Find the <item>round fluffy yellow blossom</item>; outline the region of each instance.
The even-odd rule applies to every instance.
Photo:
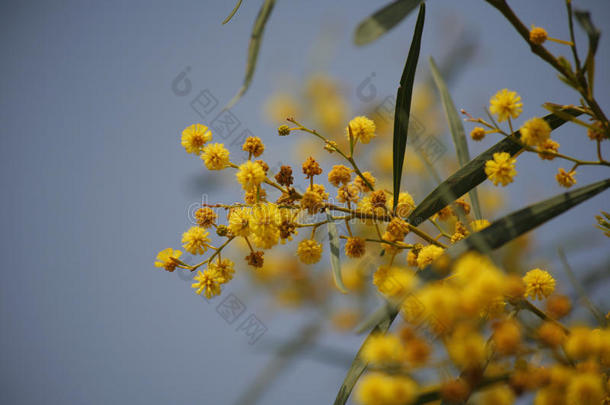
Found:
[[[350,129],[355,142],[359,141],[358,140],[364,144],[368,144],[372,138],[376,136],[375,132],[376,128],[374,122],[368,118],[364,116],[357,116],[350,121],[346,130],[346,135],[349,140],[350,134]]]
[[[355,394],[356,402],[361,405],[385,405],[392,400],[392,395],[391,386],[389,383],[387,375],[380,373],[368,373],[360,379]]]
[[[413,403],[417,396],[418,392],[418,387],[416,383],[408,377],[396,375],[388,375],[380,373],[370,373],[362,377],[356,389],[355,396],[356,402],[361,405],[409,405]]]
[[[368,192],[372,191],[368,186],[366,182],[362,179],[363,176],[366,180],[371,186],[375,187],[376,179],[370,172],[367,171],[362,173],[362,177],[360,175],[356,176],[353,183],[358,187],[360,191],[365,193]]]
[[[250,190],[255,188],[263,182],[265,178],[265,173],[262,167],[258,162],[247,161],[238,167],[239,169],[236,175],[238,181],[242,186],[243,190]]]
[[[485,129],[481,127],[475,127],[471,132],[470,134],[471,138],[475,141],[478,141],[483,140],[486,134]]]
[[[264,151],[265,149],[264,145],[259,137],[248,137],[242,146],[242,150],[247,152],[253,156],[256,157],[260,156]]]
[[[366,214],[375,216],[376,217],[380,217],[385,215],[385,211],[383,207],[374,207],[371,201],[370,196],[364,196],[358,201],[357,205],[358,211]],[[370,225],[376,221],[373,219],[364,218],[365,224]]]
[[[396,209],[396,215],[402,218],[407,218],[415,208],[415,202],[412,196],[407,192],[400,192]],[[388,197],[388,205],[393,208],[393,196]]]
[[[388,238],[387,239],[384,235],[384,239],[394,241],[400,240],[402,241],[409,232],[409,227],[407,222],[402,219],[398,217],[394,217],[388,224],[386,230]]]
[[[521,341],[522,334],[521,333],[521,329],[519,325],[516,321],[511,319],[512,320],[506,320],[499,323],[494,326],[493,340],[496,349],[500,354],[507,355],[514,354],[517,350]]]
[[[426,365],[430,357],[432,350],[431,346],[423,339],[415,337],[408,340],[404,348],[404,358],[411,367],[420,367]]]
[[[473,277],[469,279],[462,288],[462,294],[461,307],[464,312],[471,315],[492,315],[498,310],[503,311],[503,296],[506,280],[503,273],[493,266],[487,266],[483,265],[477,269]],[[460,277],[460,275],[455,276]]]
[[[347,289],[351,291],[358,292],[362,292],[365,287],[365,277],[364,270],[355,262],[350,262],[348,265],[342,268],[342,276],[344,284]]]
[[[566,394],[567,404],[590,405],[596,405],[601,404],[605,396],[603,384],[601,375],[597,373],[585,372],[587,373],[578,373],[572,377],[568,385]]]
[[[212,139],[212,134],[208,127],[204,125],[200,124],[194,124],[184,129],[182,133],[181,144],[185,149],[187,153],[191,153],[199,155],[201,152],[205,143],[206,143]]]
[[[362,353],[362,358],[367,362],[378,364],[398,362],[402,355],[403,346],[400,340],[396,335],[379,333],[371,336],[364,345]]]
[[[155,264],[154,262],[155,267],[160,267],[170,272],[174,271],[178,263],[177,262],[182,253],[181,251],[172,249],[173,248],[168,248],[159,252],[156,259]]]
[[[558,151],[560,144],[551,139],[547,139],[545,142],[540,145],[540,152],[538,153],[539,157],[543,160],[553,160],[555,157],[555,155]]]
[[[307,239],[300,242],[297,249],[297,255],[300,261],[306,264],[311,264],[316,263],[320,260],[322,252],[322,245],[314,240],[312,239]]]
[[[202,207],[195,212],[194,217],[198,225],[205,228],[209,228],[215,224],[217,218],[217,214],[209,207]]]
[[[520,129],[521,141],[527,145],[532,146],[538,146],[542,145],[549,139],[551,132],[551,128],[547,121],[539,117],[535,117],[525,122]]]
[[[477,369],[485,362],[488,352],[485,339],[477,332],[473,330],[463,327],[459,327],[446,342],[449,355],[454,364],[461,369]]]
[[[209,232],[201,227],[195,226],[192,227],[183,234],[182,239],[183,246],[186,251],[192,254],[202,254],[206,251],[209,246],[208,244],[210,241]]]
[[[488,257],[477,252],[467,252],[458,258],[454,263],[453,274],[451,281],[462,287],[468,284],[478,276],[483,273],[494,271],[499,272],[499,271]]]
[[[278,134],[281,136],[286,136],[290,134],[291,129],[289,126],[285,125],[280,125],[278,128]]]
[[[265,249],[269,249],[279,242],[280,231],[279,227],[282,221],[282,214],[275,204],[269,203],[264,204],[260,204],[252,208],[249,222],[249,226],[253,236],[253,241],[256,246]]]
[[[218,143],[213,143],[205,146],[202,153],[200,157],[203,161],[206,167],[210,170],[221,170],[227,167],[229,163],[229,152],[224,146],[224,144]]]
[[[351,169],[344,165],[334,165],[328,175],[328,179],[329,183],[336,187],[342,184],[346,184],[351,181]]]
[[[349,237],[346,242],[345,249],[346,254],[348,257],[357,258],[361,257],[365,252],[365,248],[366,248],[364,239],[359,237]]]
[[[552,295],[547,299],[546,304],[546,310],[548,315],[555,319],[560,319],[569,314],[572,308],[572,304],[570,298],[564,295]]]
[[[315,184],[314,182],[312,189],[311,185],[307,187],[307,191],[312,191],[316,193],[320,196],[322,200],[327,200],[330,194],[326,192],[324,185],[320,184]]]
[[[474,232],[478,232],[486,228],[490,225],[489,221],[485,219],[481,219],[479,220],[475,220],[470,223],[470,227],[473,233]]]
[[[414,295],[410,295],[402,302],[401,309],[401,313],[406,322],[413,324],[418,324],[422,322],[425,318],[426,312],[426,308],[419,298]]]
[[[482,391],[478,397],[478,398],[481,401],[476,403],[494,405],[510,405],[514,404],[515,400],[515,395],[512,389],[506,385],[497,384],[489,388]]]
[[[417,264],[420,269],[423,269],[443,254],[444,249],[435,245],[429,245],[422,248],[418,254],[417,260]]]
[[[555,347],[563,343],[565,339],[566,335],[562,328],[554,322],[547,321],[542,324],[538,330],[536,334],[540,341],[547,345],[551,347]]]
[[[490,100],[490,112],[497,115],[499,123],[511,118],[517,119],[522,111],[522,105],[520,96],[514,91],[510,91],[507,89],[503,89],[496,93]]]
[[[597,354],[597,350],[599,346],[597,337],[591,329],[584,327],[575,327],[570,329],[570,333],[567,337],[565,343],[564,348],[569,357],[574,360],[582,360],[588,357],[591,357]]]
[[[343,203],[350,202],[354,203],[358,201],[359,197],[359,188],[352,184],[346,184],[338,188],[337,193],[337,201]]]
[[[214,296],[221,294],[221,289],[220,285],[224,282],[224,278],[220,274],[213,270],[208,269],[203,272],[199,271],[194,278],[195,283],[192,284],[192,288],[196,288],[196,293],[200,295],[203,292],[206,298],[210,299]]]
[[[380,266],[373,275],[373,283],[381,293],[392,299],[404,299],[416,287],[418,280],[414,272],[408,269],[404,269],[397,267]]]
[[[308,179],[321,174],[323,170],[319,164],[313,157],[309,156],[305,161],[302,166],[302,170]]]
[[[485,173],[490,181],[492,181],[494,185],[498,185],[500,183],[505,186],[512,182],[514,177],[517,173],[515,167],[516,159],[512,158],[509,153],[505,152],[493,153],[493,160],[486,161],[485,168]]]
[[[545,29],[541,27],[536,27],[534,25],[530,31],[529,36],[530,42],[531,42],[536,45],[541,45],[547,40],[548,36],[548,35]]]
[[[242,208],[234,208],[229,212],[228,227],[229,230],[233,235],[238,236],[246,237],[250,234],[249,219],[250,221],[251,209],[244,207]]]
[[[451,286],[444,284],[428,284],[420,290],[416,297],[417,301],[411,303],[409,310],[416,312],[421,311],[421,308],[417,308],[418,304],[423,305],[423,312],[422,316],[430,322],[430,327],[437,333],[445,333],[451,330],[459,313],[460,296],[458,290]],[[403,306],[403,310],[408,309]]]
[[[542,299],[548,297],[554,291],[556,282],[552,276],[547,271],[537,268],[527,272],[523,279],[523,280],[526,285],[525,297],[530,297],[533,299]]]
[[[233,276],[235,272],[234,267],[234,263],[229,259],[225,258],[209,264],[207,270],[212,271],[217,273],[219,277],[224,280],[220,283],[225,283],[232,280]]]
[[[396,375],[398,376],[390,376],[390,390],[392,394],[392,399],[389,405],[399,405],[412,404],[416,398],[418,393],[418,387],[416,383],[411,379],[405,376]]]
[[[300,206],[307,211],[310,215],[314,215],[319,212],[320,212],[324,205],[322,197],[316,191],[308,190],[302,196],[300,202]]]
[[[576,184],[576,180],[574,176],[575,176],[576,172],[574,171],[566,172],[563,168],[559,168],[557,173],[556,175],[556,179],[559,184],[560,185],[566,188],[569,188]]]

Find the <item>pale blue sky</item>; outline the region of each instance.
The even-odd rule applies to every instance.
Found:
[[[308,315],[268,317],[256,296],[240,296],[248,311],[267,320],[268,331],[255,346],[217,314],[214,305],[204,303],[179,276],[158,271],[151,265],[158,250],[179,244],[179,236],[189,225],[185,210],[211,186],[217,199],[233,197],[235,190],[219,188],[222,181],[205,175],[200,160],[187,158],[179,142],[179,131],[199,119],[189,105],[196,92],[208,88],[222,104],[229,100],[242,81],[249,33],[260,3],[246,1],[229,25],[220,24],[233,5],[225,1],[3,1],[0,6],[0,121],[1,249],[3,261],[0,285],[0,402],[8,404],[62,403],[67,404],[231,404],[269,358],[260,343],[292,334]],[[414,16],[378,42],[360,49],[351,43],[351,33],[360,19],[374,11],[386,1],[278,1],[264,38],[259,64],[251,89],[233,111],[245,127],[268,143],[269,160],[284,159],[291,140],[276,138],[274,126],[262,121],[260,108],[279,77],[289,73],[300,79],[314,67],[307,58],[323,26],[334,33],[336,42],[325,68],[353,89],[373,71],[380,96],[394,94],[409,45]],[[506,87],[519,91],[529,116],[542,114],[541,102],[575,103],[576,94],[558,85],[552,70],[537,60],[498,13],[480,0],[428,1],[428,14],[422,47],[422,66],[429,56],[441,57],[452,43],[448,23],[463,25],[479,38],[481,47],[467,68],[450,86],[457,106],[478,112],[496,90]],[[290,396],[292,404],[330,403],[346,371],[305,358],[276,382],[262,404],[282,403]],[[513,208],[562,192],[551,179],[559,164],[533,169],[536,157],[523,157],[518,168],[522,176],[513,187]],[[604,32],[600,46],[597,73],[599,102],[608,110],[610,103],[610,48],[607,33],[610,10],[608,1],[574,0],[575,7],[594,9],[594,20]],[[511,2],[526,23],[546,26],[554,37],[567,38],[563,0],[516,0]],[[592,229],[594,211],[610,210],[607,192],[542,229],[538,238],[550,242],[574,229]],[[593,231],[586,252],[572,263],[586,269],[606,256],[608,243]],[[171,91],[172,80],[188,66],[194,92],[181,98]],[[584,157],[581,132],[557,131],[562,147]],[[583,168],[577,178],[582,185],[607,176],[607,170]],[[361,337],[346,340],[330,339],[328,343],[355,353]],[[357,108],[366,108],[351,94]]]

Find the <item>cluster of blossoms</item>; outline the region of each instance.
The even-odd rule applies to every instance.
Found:
[[[552,160],[558,157],[574,163],[573,167],[568,171],[563,168],[559,168],[555,178],[558,184],[563,187],[569,188],[576,184],[576,168],[582,165],[599,164],[604,164],[599,146],[600,142],[606,139],[599,121],[588,127],[587,134],[589,139],[597,143],[599,161],[584,161],[558,153],[560,144],[550,138],[552,129],[546,119],[535,117],[528,120],[517,131],[513,130],[512,120],[518,118],[521,114],[523,105],[520,97],[516,92],[504,89],[496,93],[490,100],[489,112],[496,117],[498,123],[508,122],[510,131],[506,132],[492,119],[491,123],[480,118],[476,119],[469,116],[469,121],[481,124],[485,127],[477,126],[472,129],[470,136],[474,141],[482,141],[488,133],[499,133],[514,140],[521,145],[527,151],[537,153],[541,160]],[[515,167],[517,158],[506,152],[493,153],[492,159],[485,163],[485,172],[489,180],[495,185],[508,186],[517,174]],[[534,36],[538,35],[536,29],[532,31]]]
[[[610,328],[595,329],[579,326],[568,328],[560,322],[571,310],[571,302],[566,296],[555,293],[556,282],[549,272],[538,268],[528,271],[523,277],[502,271],[486,256],[470,252],[448,265],[438,258],[436,264],[448,268],[447,276],[440,281],[424,283],[412,269],[397,267],[381,267],[376,271],[373,281],[382,295],[399,306],[404,323],[393,332],[373,334],[365,341],[361,355],[371,371],[360,380],[356,392],[356,400],[363,405],[383,404],[400,405],[416,403],[422,398],[436,398],[448,403],[462,403],[472,396],[474,403],[493,404],[513,404],[518,396],[534,393],[534,404],[539,405],[564,404],[601,404],[610,399],[610,385],[606,372],[610,364]],[[432,385],[419,383],[416,376],[432,366],[457,370],[459,377],[447,377]],[[531,300],[546,301],[546,307],[538,308]],[[532,320],[531,314],[538,316],[538,321]]]
[[[320,162],[310,156],[302,163],[301,172],[306,184],[298,190],[294,183],[296,175],[291,166],[283,165],[275,175],[269,173],[269,165],[260,158],[266,148],[259,137],[248,137],[241,148],[248,153],[248,159],[240,164],[231,162],[229,152],[222,143],[212,143],[212,132],[205,126],[198,123],[190,126],[182,132],[182,144],[187,153],[198,155],[208,170],[234,169],[236,179],[243,191],[243,202],[202,206],[194,213],[197,224],[186,231],[182,237],[183,249],[192,255],[204,255],[209,251],[213,252],[208,258],[196,264],[187,264],[180,260],[181,251],[169,248],[159,253],[156,265],[170,271],[180,268],[192,271],[198,270],[193,286],[198,293],[210,298],[221,293],[221,286],[233,278],[234,262],[222,257],[222,251],[235,240],[242,240],[249,252],[244,261],[256,269],[262,268],[266,251],[277,245],[292,241],[300,229],[309,228],[311,232],[296,245],[295,255],[302,264],[313,264],[320,261],[324,249],[321,241],[316,240],[316,231],[322,226],[331,222],[345,223],[347,233],[339,237],[344,240],[344,253],[348,258],[359,259],[367,254],[367,246],[373,244],[387,252],[388,266],[396,265],[400,253],[405,251],[404,264],[422,270],[442,254],[447,245],[438,239],[445,238],[448,243],[454,243],[490,224],[487,220],[474,220],[463,223],[470,213],[470,204],[463,198],[442,210],[429,221],[442,233],[434,237],[408,223],[407,219],[417,204],[407,191],[400,192],[396,205],[392,193],[379,186],[372,172],[361,171],[353,157],[358,145],[367,145],[376,135],[376,124],[366,116],[356,116],[345,128],[345,139],[349,146],[349,153],[345,152],[334,142],[290,119],[294,127],[283,125],[278,128],[279,136],[285,136],[296,130],[312,134],[323,141],[326,152],[345,158],[346,164],[334,164],[325,177]],[[222,240],[219,246],[212,245],[210,229]],[[226,222],[220,224],[217,210],[225,210]],[[330,187],[336,190],[333,198],[325,185],[317,180],[325,179]],[[413,234],[419,243],[409,243],[404,239]],[[442,221],[454,231],[448,232],[436,221]],[[272,192],[277,193],[276,199],[271,200]],[[378,280],[380,276],[376,274],[373,279]]]
[[[298,171],[285,164],[274,174],[262,157],[266,147],[259,137],[248,137],[242,147],[249,157],[241,163],[231,161],[229,152],[222,143],[212,143],[212,132],[202,124],[189,125],[182,133],[182,144],[187,153],[198,155],[208,170],[235,169],[235,179],[243,191],[243,201],[230,204],[204,205],[195,212],[196,223],[182,235],[182,248],[191,255],[211,255],[199,263],[188,264],[181,260],[182,251],[169,248],[159,252],[155,265],[170,272],[177,268],[195,272],[192,288],[209,299],[222,293],[221,287],[235,276],[235,262],[223,256],[223,250],[238,240],[247,251],[244,261],[259,278],[274,277],[265,266],[266,253],[278,245],[288,245],[302,230],[306,234],[291,251],[302,265],[312,265],[321,261],[325,247],[316,231],[331,222],[345,224],[343,254],[353,260],[374,256],[384,261],[369,274],[356,273],[348,268],[342,269],[344,285],[352,292],[364,291],[367,277],[373,288],[401,313],[402,323],[394,333],[371,335],[361,353],[370,370],[357,385],[356,399],[361,405],[415,403],[420,397],[436,391],[446,403],[460,403],[472,396],[485,403],[512,404],[519,395],[535,391],[536,404],[600,403],[608,394],[608,382],[604,372],[610,365],[610,329],[568,328],[559,322],[570,312],[571,304],[566,296],[555,294],[556,282],[549,272],[536,268],[522,276],[501,270],[489,258],[477,253],[468,253],[453,262],[444,253],[448,247],[489,226],[489,220],[472,218],[471,206],[466,198],[459,198],[427,220],[439,233],[434,236],[407,221],[417,204],[409,192],[401,191],[395,205],[393,196],[370,171],[361,171],[354,158],[355,150],[371,143],[376,136],[377,126],[366,116],[358,116],[351,120],[344,130],[348,153],[335,142],[293,120],[277,129],[280,136],[287,136],[296,131],[308,133],[321,140],[325,151],[346,161],[331,166],[326,174],[319,159],[307,156]],[[512,132],[506,134],[496,125],[476,120],[489,128],[476,127],[471,134],[472,139],[481,140],[489,133],[502,133],[549,161],[558,156],[558,144],[550,139],[551,128],[543,118],[531,118],[515,133],[510,122],[522,113],[521,97],[505,88],[491,99],[490,112],[501,122],[508,121]],[[485,172],[493,184],[509,185],[515,175],[515,157],[502,151],[485,164]],[[423,383],[415,376],[421,371],[437,365],[458,371],[459,377],[447,378],[437,384]],[[433,265],[446,271],[443,280],[431,282],[421,279],[421,271]],[[349,328],[356,322],[351,312],[336,315],[333,321]],[[560,168],[557,180],[567,188],[574,183],[573,173]],[[314,287],[302,283],[308,277],[296,269],[292,275],[301,289]],[[540,348],[545,360],[527,361],[528,355]],[[537,308],[530,300],[546,300],[546,309]],[[532,323],[526,312],[541,317],[541,322]],[[284,294],[284,303],[296,299]],[[221,241],[216,247],[211,239],[216,237]],[[299,177],[303,185],[294,184]]]
[[[279,294],[283,304],[298,302],[305,295],[319,302],[326,299],[309,266],[321,262],[325,249],[321,230],[332,224],[344,225],[338,235],[342,255],[348,259],[335,283],[360,300],[372,291],[400,315],[400,324],[394,330],[369,336],[359,355],[369,368],[356,387],[355,398],[360,405],[406,405],[441,400],[445,403],[513,404],[520,395],[534,395],[536,405],[565,404],[597,404],[610,401],[610,330],[605,322],[597,329],[581,326],[565,327],[565,319],[572,309],[568,297],[556,293],[556,282],[550,272],[536,267],[522,274],[523,267],[505,268],[482,254],[470,252],[452,261],[446,249],[492,224],[471,211],[470,198],[458,198],[416,228],[408,219],[418,205],[412,195],[404,190],[394,196],[384,177],[391,169],[388,144],[372,149],[384,124],[359,115],[345,125],[346,108],[341,98],[329,90],[330,84],[318,78],[309,90],[319,123],[330,132],[341,132],[341,137],[327,138],[291,118],[277,129],[280,137],[302,132],[312,135],[334,161],[329,165],[317,154],[306,149],[299,168],[283,165],[275,173],[263,159],[265,146],[259,137],[248,137],[241,147],[249,157],[240,162],[233,161],[223,143],[212,143],[213,133],[203,124],[193,124],[182,132],[182,145],[187,153],[199,156],[208,171],[233,171],[244,198],[235,203],[203,204],[194,214],[196,223],[181,236],[182,249],[191,255],[205,257],[197,263],[187,263],[180,250],[166,249],[160,252],[154,265],[170,272],[180,269],[193,272],[193,290],[209,299],[222,293],[223,285],[232,280],[241,263],[252,268],[248,273],[258,280],[274,280],[284,271],[291,284]],[[597,144],[599,162],[586,162],[558,153],[560,144],[551,138],[552,128],[544,118],[534,117],[524,122],[516,131],[512,124],[524,111],[518,93],[504,88],[490,99],[489,122],[469,116],[468,121],[480,124],[469,134],[474,141],[481,141],[489,134],[500,134],[521,145],[523,151],[537,153],[542,160],[563,159],[575,163],[570,170],[559,168],[556,179],[562,187],[575,185],[575,169],[582,165],[604,163],[599,150],[607,129],[598,121],[586,125],[588,138]],[[506,186],[514,181],[517,153],[499,152],[485,163],[484,171],[492,184]],[[360,319],[350,310],[333,314],[334,325],[349,331]],[[363,149],[376,160],[371,171],[361,171],[355,154]],[[530,42],[538,46],[551,39],[543,28],[533,27],[530,33]],[[242,261],[227,259],[227,248],[237,245],[247,253]],[[284,244],[290,259],[279,264],[272,252]],[[434,118],[427,107],[419,110],[416,102],[413,107],[418,116]],[[441,381],[429,379],[431,367],[442,370]],[[407,155],[411,168],[426,157]],[[601,216],[598,223],[604,232],[610,228]],[[440,269],[439,277],[430,282],[428,274]],[[366,270],[353,263],[375,263]],[[337,255],[332,242],[329,254]]]

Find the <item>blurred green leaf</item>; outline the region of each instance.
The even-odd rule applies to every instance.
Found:
[[[361,353],[365,345],[374,334],[387,332],[391,324],[398,313],[397,311],[391,311],[393,312],[386,315],[373,329],[364,341],[354,359],[341,386],[334,403],[334,405],[344,405],[349,397],[357,381],[366,368],[367,364],[361,357]]]
[[[393,315],[396,310],[396,306],[386,300],[385,305],[380,306],[377,310],[365,318],[355,329],[355,334],[360,334],[370,330],[384,320],[396,315]]]
[[[425,3],[421,3],[417,20],[409,52],[397,92],[397,97],[395,109],[393,140],[393,185],[394,197],[393,208],[395,211],[398,201],[398,197],[400,190],[402,171],[407,140],[410,114],[412,92],[415,75],[420,49],[425,16]]]
[[[225,109],[231,108],[245,93],[248,89],[252,80],[256,66],[260,46],[266,24],[274,6],[276,0],[265,0],[259,12],[252,31],[250,41],[246,66],[246,72],[243,84],[236,95],[230,100]]]
[[[340,246],[338,233],[337,228],[335,223],[332,219],[331,213],[327,210],[326,213],[328,221],[328,231],[330,246],[331,259],[331,263],[333,279],[335,285],[340,292],[345,294],[349,292],[348,291],[345,286],[343,282],[341,273],[340,256]]]
[[[409,221],[412,225],[417,226],[449,204],[454,202],[446,197],[458,198],[483,182],[487,177],[484,171],[485,163],[492,158],[494,153],[506,152],[513,156],[522,149],[520,145],[509,138],[504,139],[476,157],[448,178],[434,190],[420,203],[409,217]],[[567,121],[554,114],[549,114],[543,118],[548,122],[552,129],[556,129]],[[578,116],[583,112],[574,108],[567,108],[562,111],[573,116]],[[520,136],[518,131],[516,136]]]
[[[430,59],[430,66],[433,79],[439,91],[442,103],[447,119],[460,166],[461,167],[465,166],[470,160],[470,156],[464,128],[460,117],[449,92],[447,86],[438,69],[432,57]],[[476,219],[482,218],[478,195],[475,187],[469,193]]]
[[[395,26],[413,11],[423,0],[397,0],[376,11],[373,15],[367,18],[359,24],[355,31],[354,38],[355,44],[361,46],[373,42]]]
[[[224,21],[222,23],[223,25],[229,22],[235,14],[241,5],[242,4],[242,0],[238,0],[238,1],[235,6],[231,13],[230,13],[228,17],[226,17]]]
[[[593,87],[595,68],[595,56],[598,46],[601,33],[594,25],[591,19],[591,16],[589,12],[575,10],[574,15],[577,21],[587,34],[589,43],[588,51],[584,66],[585,71],[587,72],[590,89],[592,91]]]
[[[610,178],[559,195],[519,210],[495,221],[487,227],[450,247],[446,252],[450,257],[454,258],[469,250],[478,250],[472,238],[482,238],[491,249],[496,249],[550,220],[605,190],[610,186]]]

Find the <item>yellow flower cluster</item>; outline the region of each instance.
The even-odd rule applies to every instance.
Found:
[[[610,397],[607,371],[610,366],[610,328],[566,327],[563,322],[573,307],[568,297],[556,293],[556,282],[550,272],[536,267],[526,272],[519,260],[529,241],[519,240],[495,259],[473,251],[464,252],[471,244],[463,239],[489,236],[501,227],[481,218],[476,202],[464,194],[419,224],[410,217],[416,208],[415,198],[404,189],[394,194],[386,175],[393,169],[387,146],[387,126],[360,115],[345,124],[343,108],[334,115],[330,103],[318,116],[324,127],[338,129],[339,136],[332,140],[290,118],[278,128],[278,136],[312,136],[328,160],[323,159],[308,145],[299,149],[301,165],[294,167],[283,164],[277,171],[263,160],[266,147],[259,137],[248,137],[241,147],[248,157],[232,163],[228,150],[221,143],[211,143],[213,133],[201,123],[184,129],[181,142],[187,153],[198,155],[208,170],[235,170],[235,179],[243,191],[243,199],[229,203],[205,204],[194,213],[194,225],[182,235],[182,249],[192,255],[207,255],[199,263],[188,264],[180,259],[183,252],[169,248],[159,252],[155,266],[171,272],[178,269],[194,272],[192,287],[208,299],[221,294],[223,285],[235,277],[235,263],[226,257],[226,248],[241,249],[252,279],[265,287],[285,307],[332,302],[330,283],[359,302],[365,302],[371,292],[384,302],[386,315],[398,313],[399,328],[382,333],[378,330],[367,338],[358,357],[370,367],[355,387],[356,403],[385,405],[423,403],[424,399],[455,403],[513,404],[522,394],[531,393],[535,404],[598,404]],[[560,186],[571,187],[576,183],[575,170],[579,165],[595,165],[559,153],[559,143],[551,138],[553,119],[536,117],[527,120],[519,127],[515,122],[524,111],[520,95],[505,88],[489,99],[490,122],[467,115],[476,125],[470,133],[471,140],[485,142],[495,133],[511,139],[521,150],[499,151],[485,161],[483,172],[495,186],[512,184],[516,175],[516,158],[523,152],[535,152],[542,160],[566,159],[576,164],[568,171],[560,167],[555,178]],[[345,333],[354,327],[365,314],[363,306],[334,308],[328,303],[333,326]],[[605,139],[606,127],[599,120],[586,125],[588,137],[598,145]],[[310,267],[320,262],[326,250],[331,259],[332,276],[322,277]],[[439,364],[447,378],[432,383],[418,375]],[[529,35],[530,44],[541,45],[548,39],[545,29],[533,27]],[[310,97],[323,102],[328,83],[312,83]],[[480,190],[485,212],[490,218],[494,199],[499,200],[497,191],[491,195]],[[430,114],[430,98],[423,97],[412,107],[420,115]],[[409,160],[419,160],[421,174],[425,167],[417,151],[409,150]],[[291,250],[281,258],[275,248],[284,243]],[[373,139],[382,147],[376,151],[366,149]],[[337,269],[337,255],[348,260]],[[417,186],[408,186],[416,197],[420,191]],[[360,170],[372,161],[374,170]],[[300,231],[305,236],[289,244]],[[330,234],[330,245],[321,239]]]

